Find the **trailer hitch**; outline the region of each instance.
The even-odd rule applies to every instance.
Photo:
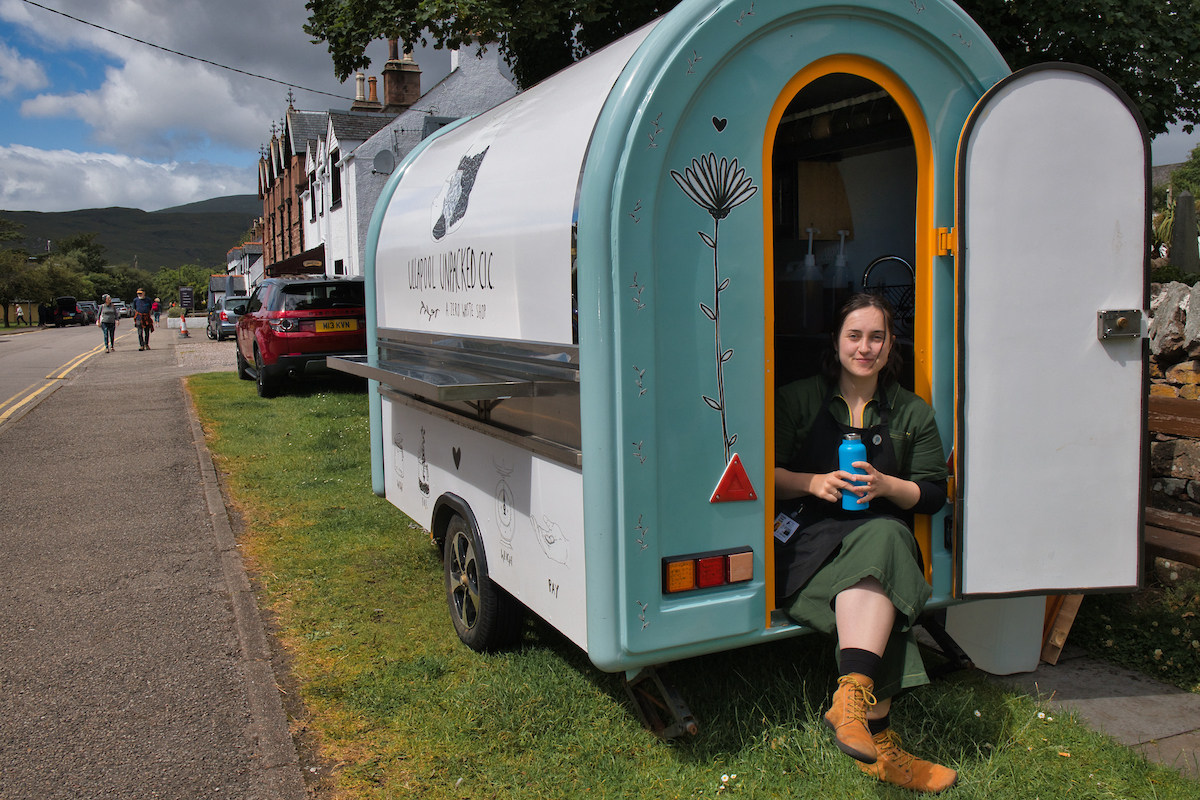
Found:
[[[941,655],[947,659],[947,663],[927,670],[931,678],[938,678],[961,669],[974,669],[974,664],[970,658],[955,641],[945,629],[946,612],[944,608],[933,611],[927,611],[918,618],[916,624],[922,627],[937,644]]]
[[[685,734],[695,736],[699,729],[696,720],[674,686],[659,668],[652,666],[636,671],[627,671],[621,680],[628,696],[633,703],[644,727],[663,739],[675,738]],[[668,726],[663,720],[661,712],[671,715],[672,723]]]

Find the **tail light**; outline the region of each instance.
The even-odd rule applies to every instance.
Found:
[[[300,329],[300,321],[292,318],[280,318],[278,319],[273,319],[269,321],[270,327],[274,330],[281,332],[288,332],[295,331]]]
[[[718,551],[662,558],[663,594],[670,594],[749,581],[753,578],[754,553],[751,548],[746,547],[731,551]]]
[[[223,310],[219,312],[219,317],[222,322],[228,322],[228,317],[226,312],[227,311]]]

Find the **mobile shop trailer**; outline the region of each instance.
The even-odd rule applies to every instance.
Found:
[[[550,622],[607,671],[627,671],[804,632],[776,608],[773,563],[774,389],[814,371],[834,303],[863,288],[888,292],[899,307],[909,384],[934,406],[956,477],[947,509],[915,523],[937,608],[946,608],[947,628],[977,665],[994,672],[1030,671],[1038,663],[1046,595],[1137,587],[1140,571],[1144,444],[1148,144],[1141,117],[1114,83],[1086,68],[1053,63],[1012,74],[982,30],[951,2],[882,0],[837,3],[686,0],[670,13],[490,111],[426,138],[393,173],[374,213],[367,250],[369,356],[338,367],[370,378],[373,488],[445,542],[447,589],[453,621],[464,642],[485,649],[512,636],[521,605]]]

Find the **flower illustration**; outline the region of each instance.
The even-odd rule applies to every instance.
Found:
[[[752,180],[746,176],[744,168],[739,169],[737,158],[730,161],[723,157],[718,161],[714,153],[692,160],[682,175],[677,171],[671,170],[672,177],[689,198],[709,212],[715,221],[724,219],[732,209],[750,199],[758,191]]]
[[[714,220],[714,230],[711,236],[702,231],[698,232],[701,239],[713,252],[713,266],[714,294],[712,307],[700,302],[700,309],[715,325],[715,355],[717,382],[717,398],[702,395],[703,402],[720,413],[725,464],[730,463],[732,446],[737,442],[737,433],[729,435],[726,411],[723,372],[724,364],[733,357],[734,349],[723,349],[720,322],[720,294],[729,287],[730,279],[720,279],[718,251],[719,224],[734,208],[750,199],[759,189],[734,157],[732,161],[724,157],[719,159],[712,152],[698,159],[693,159],[683,173],[671,169],[672,177],[688,198],[708,212]]]

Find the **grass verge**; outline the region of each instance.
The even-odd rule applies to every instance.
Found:
[[[225,373],[191,377],[189,383],[217,464],[248,526],[240,545],[262,586],[261,603],[275,615],[324,756],[333,762],[337,798],[684,798],[734,794],[749,797],[913,797],[910,792],[873,783],[834,747],[819,718],[836,680],[830,643],[812,636],[677,662],[671,675],[701,723],[700,735],[666,744],[642,730],[625,699],[619,676],[598,672],[583,653],[541,621],[529,620],[519,649],[486,657],[460,645],[446,616],[441,563],[426,534],[370,490],[366,395],[308,384],[297,394],[263,401],[250,384]],[[913,752],[960,769],[960,782],[944,798],[1193,798],[1198,784],[1153,764],[1066,716],[1053,714],[973,673],[960,673],[897,699],[893,722]]]

